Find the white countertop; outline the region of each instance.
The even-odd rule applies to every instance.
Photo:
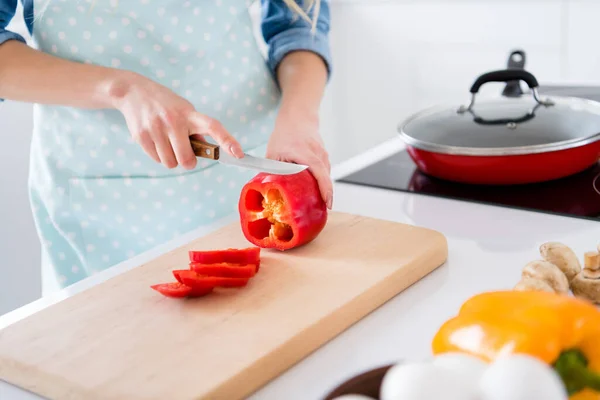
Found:
[[[437,198],[420,195],[335,183],[334,210],[374,217],[431,228],[441,232],[448,238],[449,254],[447,263],[397,296],[251,396],[250,400],[320,400],[337,384],[364,370],[402,359],[418,359],[430,356],[430,341],[440,324],[455,314],[463,301],[481,291],[512,288],[519,280],[522,267],[529,261],[539,258],[538,246],[545,241],[560,241],[570,246],[581,257],[585,251],[594,250],[600,241],[600,223],[585,220]],[[60,300],[97,284],[235,220],[233,215],[210,227],[197,230],[85,280],[50,297],[43,298],[0,317],[0,329]],[[332,175],[336,179],[394,153],[403,147],[399,139],[393,139],[334,168]],[[32,400],[40,398],[0,381],[0,400]]]

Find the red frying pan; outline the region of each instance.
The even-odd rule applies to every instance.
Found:
[[[486,73],[477,78],[470,89],[471,101],[467,106],[453,107],[434,107],[413,115],[399,126],[400,135],[407,145],[407,151],[420,170],[427,175],[455,182],[492,185],[525,184],[552,180],[576,174],[594,165],[600,159],[600,103],[586,99],[562,96],[548,96],[540,99],[537,80],[530,72],[520,69],[505,69]],[[532,92],[509,97],[503,95],[493,99],[478,99],[477,94],[483,84],[490,82],[508,82],[517,80],[524,81]]]

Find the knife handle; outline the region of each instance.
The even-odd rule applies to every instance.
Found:
[[[195,139],[190,138],[191,145],[194,152],[197,157],[200,157],[215,160],[219,160],[219,146],[208,143]]]

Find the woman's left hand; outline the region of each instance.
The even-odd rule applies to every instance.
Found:
[[[319,132],[319,117],[298,111],[290,111],[281,109],[277,118],[274,130],[268,143],[266,157],[280,161],[291,162],[307,165],[318,183],[322,197],[328,208],[332,209],[333,195],[333,185],[330,176],[331,168],[328,155]]]

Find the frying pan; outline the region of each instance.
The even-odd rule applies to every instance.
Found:
[[[434,177],[460,183],[487,185],[503,185],[526,184],[553,180],[572,175],[587,169],[597,162],[600,157],[600,103],[592,100],[574,97],[552,95],[541,98],[538,92],[539,85],[535,75],[518,66],[484,73],[475,80],[470,89],[471,99],[467,105],[436,106],[414,114],[399,125],[398,130],[407,147],[407,151],[420,171]],[[506,82],[507,86],[502,95],[492,98],[479,98],[477,94],[482,86],[490,82]],[[517,81],[526,83],[530,91],[523,94]]]

